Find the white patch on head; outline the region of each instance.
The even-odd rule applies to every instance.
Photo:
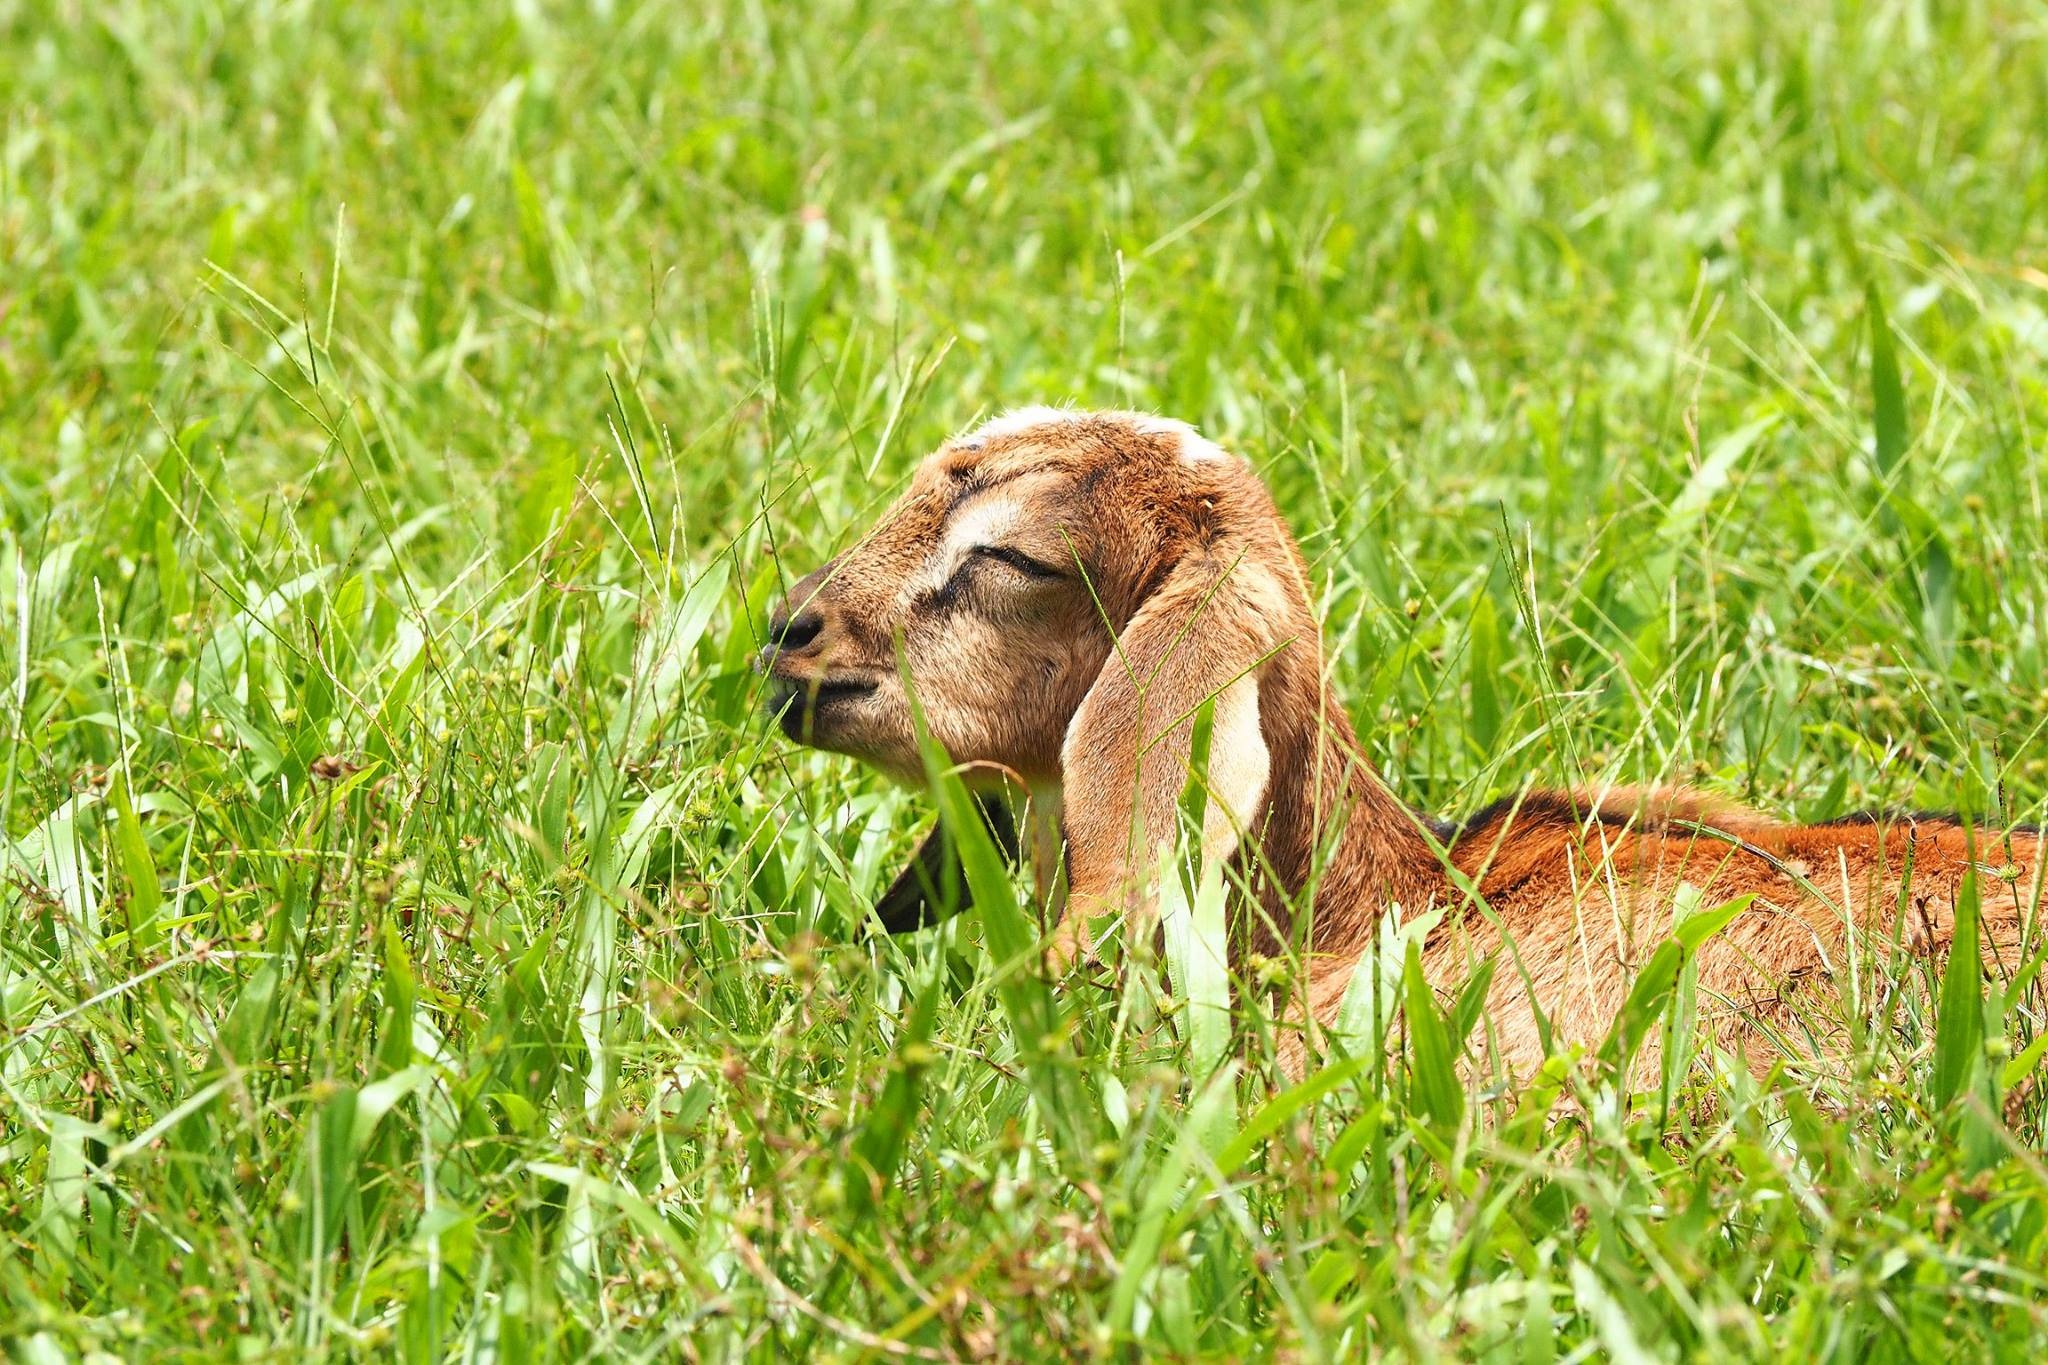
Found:
[[[978,546],[994,544],[1020,520],[1021,506],[1009,497],[986,497],[969,506],[955,517],[948,529],[941,559],[955,565],[959,558]]]
[[[1153,436],[1172,436],[1178,439],[1182,461],[1191,464],[1228,461],[1232,457],[1215,443],[1204,437],[1190,424],[1180,420],[1144,414],[1134,414],[1133,427],[1141,434]]]
[[[1011,410],[987,422],[960,438],[964,442],[995,440],[1023,435],[1042,428],[1088,421],[1090,414],[1077,409],[1034,405]]]
[[[946,582],[975,548],[997,543],[1020,522],[1022,509],[1018,502],[1008,497],[990,496],[970,505],[956,515],[946,529],[944,541],[908,588],[913,595],[938,589]]]
[[[1017,437],[1054,428],[1101,419],[1124,422],[1138,435],[1175,438],[1181,459],[1188,464],[1224,462],[1235,458],[1184,421],[1141,412],[1115,412],[1093,413],[1073,408],[1034,405],[1011,410],[958,438],[964,444]]]

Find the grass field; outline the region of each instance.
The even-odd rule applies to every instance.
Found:
[[[2048,806],[2048,13],[2025,3],[1471,4],[913,4],[905,0],[477,5],[0,0],[0,1333],[20,1359],[1029,1357],[2039,1359],[2048,1348],[2043,992],[2021,980],[1857,982],[1852,1056],[1763,1080],[1679,1037],[1670,1093],[1624,1096],[1592,1058],[1560,1059],[1547,1087],[1499,1095],[1414,1063],[1402,1017],[1386,1049],[1297,1088],[1134,965],[1121,992],[1069,991],[1049,1038],[1016,1027],[1029,976],[989,956],[978,918],[894,942],[862,933],[863,909],[919,837],[931,800],[777,737],[748,664],[777,588],[859,533],[925,449],[980,415],[1028,400],[1145,407],[1192,419],[1262,468],[1314,561],[1337,687],[1397,791],[1446,813],[1540,782],[1685,780],[1803,819],[1896,804],[2030,823]]]

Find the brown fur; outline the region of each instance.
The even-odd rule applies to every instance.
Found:
[[[936,736],[955,758],[1061,804],[1070,906],[1053,940],[1059,958],[1086,953],[1089,916],[1142,913],[1188,777],[1195,711],[1214,700],[1203,846],[1254,890],[1237,942],[1264,953],[1302,946],[1310,965],[1305,1026],[1282,1041],[1284,1058],[1297,1070],[1318,1026],[1328,1026],[1383,912],[1447,911],[1422,950],[1426,975],[1441,988],[1454,987],[1482,957],[1500,953],[1479,1051],[1515,1071],[1542,1058],[1536,1004],[1560,1041],[1597,1042],[1607,1031],[1639,966],[1669,933],[1681,881],[1712,905],[1746,893],[1756,900],[1699,953],[1699,997],[1708,1025],[1763,1052],[1816,1043],[1836,1024],[1801,1007],[1801,989],[1821,977],[1859,973],[1898,945],[1921,954],[1947,950],[1966,867],[1979,865],[1987,965],[2010,972],[2041,897],[2038,835],[1973,830],[1941,817],[1876,818],[1800,827],[1687,791],[1525,794],[1451,832],[1416,815],[1388,789],[1364,757],[1345,711],[1328,692],[1305,562],[1255,472],[1179,425],[1138,414],[1029,411],[948,443],[923,463],[905,496],[862,543],[794,586],[764,664],[780,685],[791,736],[858,756],[906,779],[920,772],[904,670]]]

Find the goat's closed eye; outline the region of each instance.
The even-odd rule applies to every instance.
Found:
[[[999,563],[1030,586],[1051,585],[1067,577],[1049,564],[1023,552],[1005,546],[983,545],[971,548],[957,563],[948,579],[937,589],[925,595],[923,602],[927,608],[940,611],[950,610],[964,602],[970,581],[980,581],[996,589],[996,596],[1003,596],[1001,581],[987,579],[977,573],[977,566],[990,562]]]
[[[974,557],[992,559],[1002,563],[1028,577],[1037,580],[1057,579],[1064,576],[1057,568],[1011,547],[995,545],[976,546],[971,552]]]

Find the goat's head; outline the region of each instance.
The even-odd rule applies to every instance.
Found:
[[[1271,763],[1261,717],[1261,682],[1283,657],[1313,678],[1318,645],[1300,557],[1255,472],[1181,423],[1132,413],[1083,413],[1037,407],[1008,415],[947,443],[925,460],[905,494],[862,541],[792,586],[763,655],[787,734],[803,742],[857,756],[905,779],[922,772],[906,678],[935,737],[956,762],[1030,786],[1062,786],[1072,891],[1109,899],[1172,830],[1175,807],[1187,781],[1196,715],[1213,699],[1204,846],[1226,854],[1262,805]]]

